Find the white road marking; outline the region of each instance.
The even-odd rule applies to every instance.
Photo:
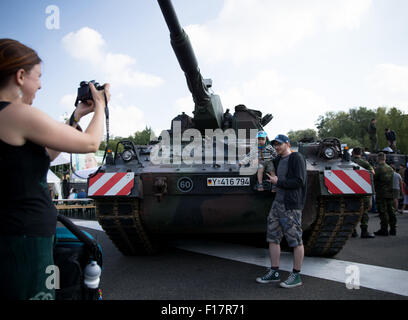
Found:
[[[340,260],[314,257],[305,257],[302,267],[301,274],[328,280],[345,283],[348,276],[346,273],[346,267],[351,265],[359,267],[360,274],[360,286],[372,289],[408,296],[408,271],[382,267]],[[185,250],[197,253],[205,254],[231,260],[267,267],[270,267],[269,253],[267,249],[257,248],[241,245],[207,241],[190,241],[188,242],[184,241],[176,243],[175,247]],[[280,270],[291,271],[293,267],[293,255],[290,253],[282,252],[280,260]]]
[[[81,220],[75,219],[71,219],[72,222],[77,225],[80,226],[95,230],[99,231],[103,231],[104,232],[103,228],[102,228],[98,222],[98,221]]]
[[[348,276],[346,273],[346,268],[351,265],[358,267],[360,276],[360,286],[367,288],[401,295],[408,296],[408,271],[382,267],[358,263],[333,259],[310,257],[305,257],[302,267],[301,273],[305,275],[338,282],[345,283]],[[267,249],[251,247],[242,245],[203,240],[184,240],[171,242],[175,247],[184,250],[250,264],[267,267],[270,267],[269,253]],[[291,271],[293,267],[293,255],[290,253],[282,252],[280,260],[280,269],[286,271]],[[100,231],[104,231],[97,221],[76,220],[72,220],[76,225]]]

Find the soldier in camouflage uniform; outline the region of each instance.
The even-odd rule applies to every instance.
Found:
[[[377,155],[378,164],[375,170],[374,183],[376,191],[376,203],[378,212],[379,212],[381,228],[373,234],[380,236],[396,235],[396,228],[397,220],[394,209],[393,192],[393,182],[394,170],[390,166],[385,163],[385,154],[381,152]],[[390,226],[390,230],[388,230],[388,225]]]
[[[361,233],[361,238],[375,238],[374,234],[368,232],[368,223],[369,219],[368,212],[371,209],[372,205],[372,200],[371,195],[364,200],[364,212],[361,219],[360,223]],[[353,149],[352,156],[352,161],[354,162],[374,175],[375,173],[374,168],[365,160],[361,158],[362,153],[362,149],[358,147]],[[353,233],[353,237],[357,236],[357,233],[355,229],[354,229]]]
[[[370,152],[374,153],[377,152],[377,141],[376,124],[376,120],[374,117],[373,120],[372,118],[368,127],[368,131],[370,142]]]

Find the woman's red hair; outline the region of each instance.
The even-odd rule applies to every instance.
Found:
[[[37,54],[34,50],[15,40],[11,39],[0,39],[0,88],[4,87],[7,84],[9,80],[18,70],[23,69],[27,72],[30,72],[33,67],[37,64],[41,63],[41,60]]]

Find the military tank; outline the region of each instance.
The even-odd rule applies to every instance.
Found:
[[[223,110],[220,97],[212,92],[212,81],[203,79],[189,39],[179,22],[172,4],[169,0],[157,0],[170,31],[171,44],[185,77],[194,102],[194,116],[190,117],[184,113],[173,119],[170,130],[164,130],[157,141],[153,141],[148,145],[140,146],[126,140],[119,142],[115,154],[108,154],[107,160],[95,176],[88,178],[88,196],[95,200],[97,220],[118,249],[125,255],[141,255],[154,254],[170,239],[192,235],[219,235],[264,236],[266,231],[266,219],[275,196],[265,180],[264,192],[255,191],[256,172],[246,173],[238,166],[239,150],[245,154],[254,144],[256,132],[263,129],[273,118],[271,114],[263,116],[261,112],[242,105],[236,106],[234,114]],[[304,233],[305,254],[317,256],[332,256],[340,251],[360,219],[364,209],[364,198],[372,194],[371,174],[350,161],[346,153],[342,152],[339,140],[334,138],[299,145],[299,150],[307,160],[308,193],[302,221]],[[184,154],[191,161],[181,161]],[[198,142],[189,149],[193,139]],[[221,135],[210,136],[218,130]],[[162,162],[156,162],[158,155]],[[216,154],[222,150],[221,156]]]

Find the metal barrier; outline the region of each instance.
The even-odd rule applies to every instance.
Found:
[[[57,199],[53,200],[54,203],[58,211],[58,213],[70,218],[92,220],[96,220],[96,208],[93,199],[85,198],[87,199]]]

